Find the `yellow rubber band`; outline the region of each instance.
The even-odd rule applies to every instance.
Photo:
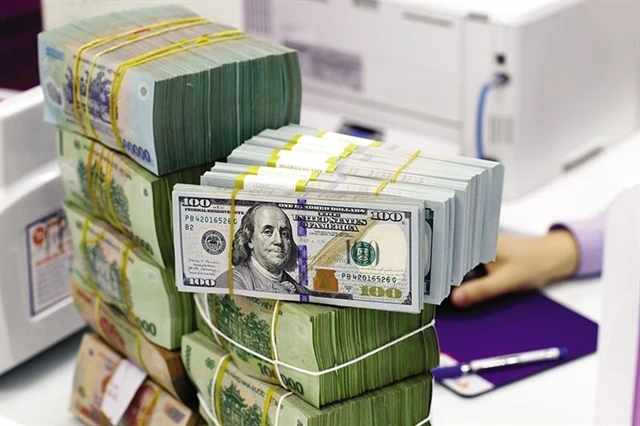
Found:
[[[390,182],[395,183],[398,177],[402,171],[404,169],[413,161],[420,155],[421,151],[419,150],[418,150],[403,164],[399,167],[389,180]]]
[[[121,289],[123,293],[123,301],[131,322],[137,327],[139,327],[135,316],[128,296],[127,279],[127,274],[129,255],[131,249],[131,245],[134,244],[133,240],[128,240],[124,247],[121,259],[120,280],[121,278]]]
[[[226,357],[223,361],[218,371],[218,375],[215,379],[215,385],[214,392],[217,397],[215,403],[216,401],[216,416],[218,421],[220,425],[222,425],[221,412],[222,414],[221,405],[221,395],[222,381],[227,368],[231,360],[231,357]]]
[[[104,146],[100,144],[100,153],[97,160],[95,164],[95,170],[93,166],[93,162],[95,142],[92,142],[90,148],[90,152],[88,156],[87,165],[87,189],[89,196],[89,200],[94,210],[98,215],[102,217],[100,206],[98,202],[98,197],[94,187],[95,176],[99,175],[99,171],[101,171],[102,165],[102,159],[104,152]]]
[[[230,239],[229,237],[230,244],[228,260],[228,277],[229,295],[233,295],[233,245],[234,239],[235,217],[235,201],[239,188],[234,188],[231,194],[230,203]]]
[[[260,167],[261,166],[252,165],[248,167],[247,174],[257,175],[259,173]]]
[[[128,45],[132,44],[169,32],[176,31],[198,25],[202,25],[211,22],[204,18],[200,17],[198,18],[191,18],[169,21],[153,25],[141,30],[150,30],[167,26],[170,27],[156,32],[152,32],[143,36],[138,36],[138,32],[133,34],[125,41],[100,52],[95,55],[92,60],[90,69],[87,78],[84,103],[85,107],[83,111],[83,118],[94,139],[101,141],[95,130],[91,119],[89,98],[91,81],[98,57],[112,52]],[[177,25],[174,27],[170,26]]]
[[[151,399],[144,409],[139,419],[138,426],[145,426],[148,415],[152,412],[159,397],[163,392],[162,388],[158,387]]]
[[[275,150],[275,152],[272,152],[272,153],[270,157],[266,162],[268,167],[277,167],[277,162],[279,158],[277,152],[279,152],[279,150]]]
[[[305,189],[306,185],[309,181],[310,180],[302,179],[296,183],[295,190],[298,192],[303,192]]]
[[[115,209],[112,196],[111,185],[113,177],[113,168],[115,156],[115,152],[111,151],[107,161],[107,170],[105,174],[105,180],[104,185],[107,208],[106,214],[110,216],[112,220],[111,221],[115,226],[119,230],[124,233],[129,233],[126,229],[124,225],[120,220]]]
[[[322,137],[329,132],[322,130],[316,133],[316,137],[322,138],[320,137]]]
[[[88,239],[88,235],[90,219],[92,217],[88,217],[84,222],[83,227],[81,240],[80,245],[80,249],[87,274],[86,279],[90,286],[94,292],[97,298],[104,299],[104,295],[102,293],[100,289],[96,284],[93,279],[89,262],[87,255],[87,244],[97,244],[103,239],[105,235],[105,231],[99,234],[95,239],[91,240]]]
[[[75,114],[78,122],[84,135],[88,136],[87,132],[81,119],[78,107],[78,99],[81,94],[79,81],[80,77],[79,69],[82,59],[82,55],[88,50],[117,40],[121,38],[128,37],[152,29],[159,28],[163,26],[177,24],[190,21],[202,19],[201,17],[193,17],[178,20],[168,21],[152,24],[146,27],[142,27],[130,30],[110,36],[96,39],[82,46],[77,50],[75,59],[72,86],[72,101]],[[85,85],[87,93],[89,90],[89,86]]]
[[[265,401],[263,406],[261,422],[260,425],[263,426],[267,426],[268,414],[269,409],[271,401],[276,390],[280,388],[280,387],[276,385],[272,385],[267,391],[265,397]]]
[[[380,194],[383,189],[388,183],[388,182],[389,181],[385,180],[383,181],[382,181],[375,191],[374,193],[376,196],[380,195]]]
[[[245,174],[238,174],[235,179],[235,181],[234,188],[243,189],[244,187],[244,181],[247,175]]]
[[[368,146],[371,147],[376,148],[381,146],[382,144],[382,142],[380,141],[375,141],[371,142]]]
[[[142,353],[142,338],[143,338],[141,329],[139,328],[137,324],[133,324],[136,329],[136,350],[137,358],[139,362],[141,367],[147,372],[149,372],[149,370],[146,365],[143,358]]]
[[[119,132],[118,125],[117,102],[120,90],[126,71],[137,66],[194,48],[216,43],[246,38],[247,35],[238,30],[231,30],[202,36],[189,40],[184,40],[173,44],[141,55],[126,61],[118,65],[113,76],[110,103],[110,115],[112,128],[117,144],[122,151],[126,151]]]

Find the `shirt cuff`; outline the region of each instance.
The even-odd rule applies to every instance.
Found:
[[[604,213],[591,219],[569,223],[558,223],[551,226],[550,230],[564,229],[570,232],[573,236],[579,248],[579,265],[574,277],[579,278],[583,278],[600,275],[602,270],[604,237],[605,215]]]

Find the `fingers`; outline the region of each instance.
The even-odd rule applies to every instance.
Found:
[[[491,271],[484,277],[475,280],[469,281],[454,290],[451,297],[453,304],[459,307],[465,307],[485,301],[496,296],[518,290],[522,287],[523,277],[519,276],[517,269],[506,267],[496,268]]]

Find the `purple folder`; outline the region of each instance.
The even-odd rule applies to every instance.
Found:
[[[568,357],[557,361],[510,367],[486,372],[457,379],[445,379],[441,383],[458,394],[469,397],[476,396],[560,365],[596,351],[598,327],[596,323],[550,299],[538,291],[529,292],[505,296],[469,309],[457,309],[445,304],[437,312],[436,326],[441,352],[441,365],[445,365],[477,359],[551,347],[563,347],[568,349]]]

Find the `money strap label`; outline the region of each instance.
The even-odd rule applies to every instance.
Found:
[[[383,144],[379,141],[343,134],[332,132],[320,131],[317,136],[323,139],[336,140],[350,143],[358,146],[371,147],[378,147]]]
[[[284,168],[271,167],[255,166],[251,165],[247,170],[247,174],[261,176],[286,177],[295,177],[303,180],[314,181],[318,178],[319,172],[315,171]]]
[[[111,424],[118,425],[140,387],[146,379],[146,373],[137,366],[125,359],[122,359],[109,379],[100,405],[100,410],[107,418]]]
[[[77,50],[74,65],[74,72],[72,84],[72,102],[77,121],[81,128],[82,132],[85,136],[89,136],[86,129],[78,107],[78,99],[81,94],[80,75],[80,65],[82,61],[82,56],[86,51],[118,40],[122,38],[128,37],[129,39],[124,45],[158,35],[165,32],[180,29],[179,27],[170,29],[141,37],[137,36],[141,33],[168,26],[184,24],[193,25],[207,22],[207,20],[201,17],[194,17],[162,22],[130,30],[110,36],[96,39],[82,46]],[[90,81],[97,57],[121,47],[120,44],[100,53],[94,57],[87,81],[85,101],[88,101],[88,97],[90,85]],[[89,120],[89,124],[94,137],[99,140]],[[87,102],[83,114],[89,110]]]
[[[307,180],[289,176],[264,176],[241,174],[236,176],[236,182],[235,187],[239,189],[244,189],[250,191],[260,192],[271,191],[295,191],[301,186],[303,189],[306,184]]]
[[[146,53],[128,60],[118,65],[113,76],[110,104],[110,113],[113,132],[119,147],[124,153],[125,149],[119,131],[117,122],[118,116],[117,112],[119,92],[127,70],[144,64],[156,60],[198,47],[216,43],[246,38],[249,36],[238,30],[231,30],[210,34],[202,35],[193,39],[180,41],[171,45]]]
[[[272,319],[272,328],[271,333],[272,351],[274,358],[269,358],[245,346],[233,339],[215,326],[212,322],[210,316],[202,306],[197,297],[195,297],[196,307],[200,316],[210,328],[214,334],[218,334],[235,346],[266,362],[273,364],[276,369],[280,366],[305,374],[312,376],[320,376],[343,368],[363,360],[398,343],[424,331],[435,325],[435,319],[413,331],[408,333],[354,359],[339,365],[320,371],[311,371],[285,363],[277,358],[277,351],[275,343],[274,320],[277,326],[277,319]],[[289,388],[283,382],[278,372],[278,378],[283,388]]]
[[[404,163],[398,168],[389,180],[390,182],[395,183],[397,178],[404,169],[420,155],[421,151],[419,150],[415,152],[414,152],[412,156]]]

